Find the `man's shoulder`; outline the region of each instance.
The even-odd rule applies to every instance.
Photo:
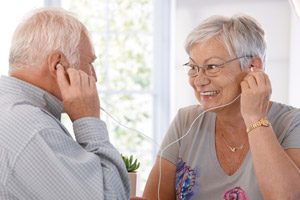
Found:
[[[29,141],[43,130],[50,128],[59,128],[58,122],[52,117],[48,114],[44,112],[41,108],[34,106],[29,103],[24,102],[20,103],[21,102],[17,102],[9,105],[7,104],[5,108],[4,106],[0,115],[0,135],[1,141],[0,139],[0,144],[6,146],[9,151],[9,149],[14,150],[11,152],[18,152],[27,145]]]
[[[30,102],[23,100],[19,100],[21,101],[16,101],[12,103],[8,103],[4,105],[0,106],[0,107],[2,111],[0,115],[0,121],[7,122],[5,123],[11,124],[14,122],[20,125],[21,126],[27,127],[28,126],[32,127],[32,125],[37,125],[37,122],[42,121],[46,120],[45,119],[49,120],[49,118],[47,114],[41,108],[31,104]]]
[[[15,156],[12,155],[10,151],[5,148],[1,145],[0,148],[0,158],[1,162],[0,167],[0,194],[4,189],[5,185],[9,175],[10,175],[11,172],[13,167],[13,160],[15,160]]]

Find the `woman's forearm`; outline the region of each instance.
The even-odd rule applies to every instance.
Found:
[[[254,167],[258,182],[262,193],[265,199],[300,199],[300,173],[299,166],[297,166],[287,154],[278,142],[272,127],[260,127],[255,129],[249,133],[249,140],[250,148],[252,155]]]

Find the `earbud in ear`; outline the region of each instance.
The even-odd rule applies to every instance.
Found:
[[[60,66],[62,67],[63,66],[59,63],[55,65],[55,70],[57,70],[57,67]]]

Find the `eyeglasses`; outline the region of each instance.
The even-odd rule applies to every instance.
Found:
[[[224,62],[220,64],[208,64],[201,66],[197,66],[199,65],[192,64],[188,62],[183,65],[186,69],[188,76],[192,77],[197,76],[200,70],[201,69],[204,74],[210,77],[217,76],[221,70],[224,66],[224,65],[239,59],[244,58],[249,58],[253,57],[251,56],[246,55],[248,56],[243,56],[234,58]]]

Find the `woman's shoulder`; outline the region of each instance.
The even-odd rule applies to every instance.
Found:
[[[300,109],[292,106],[276,102],[274,102],[273,101],[272,106],[268,114],[268,117],[271,122],[274,129],[278,132],[284,132],[284,130],[287,130],[292,129],[297,126],[300,126]]]
[[[180,108],[178,112],[189,113],[198,112],[196,111],[200,112],[198,111],[203,111],[203,109],[201,105],[197,104],[195,105],[191,105]]]
[[[178,116],[186,118],[186,117],[190,117],[194,118],[195,117],[201,113],[204,112],[204,111],[201,105],[188,105],[190,106],[183,107],[178,110],[177,115]]]
[[[272,105],[269,114],[268,118],[269,117],[275,119],[289,119],[299,118],[300,121],[300,109],[292,106],[281,103],[276,102],[272,102]]]
[[[210,112],[206,112],[201,105],[191,105],[189,106],[183,107],[178,110],[176,117],[178,120],[183,121],[188,123],[196,119],[196,118],[201,121],[202,119],[207,118],[213,117],[214,114]]]

